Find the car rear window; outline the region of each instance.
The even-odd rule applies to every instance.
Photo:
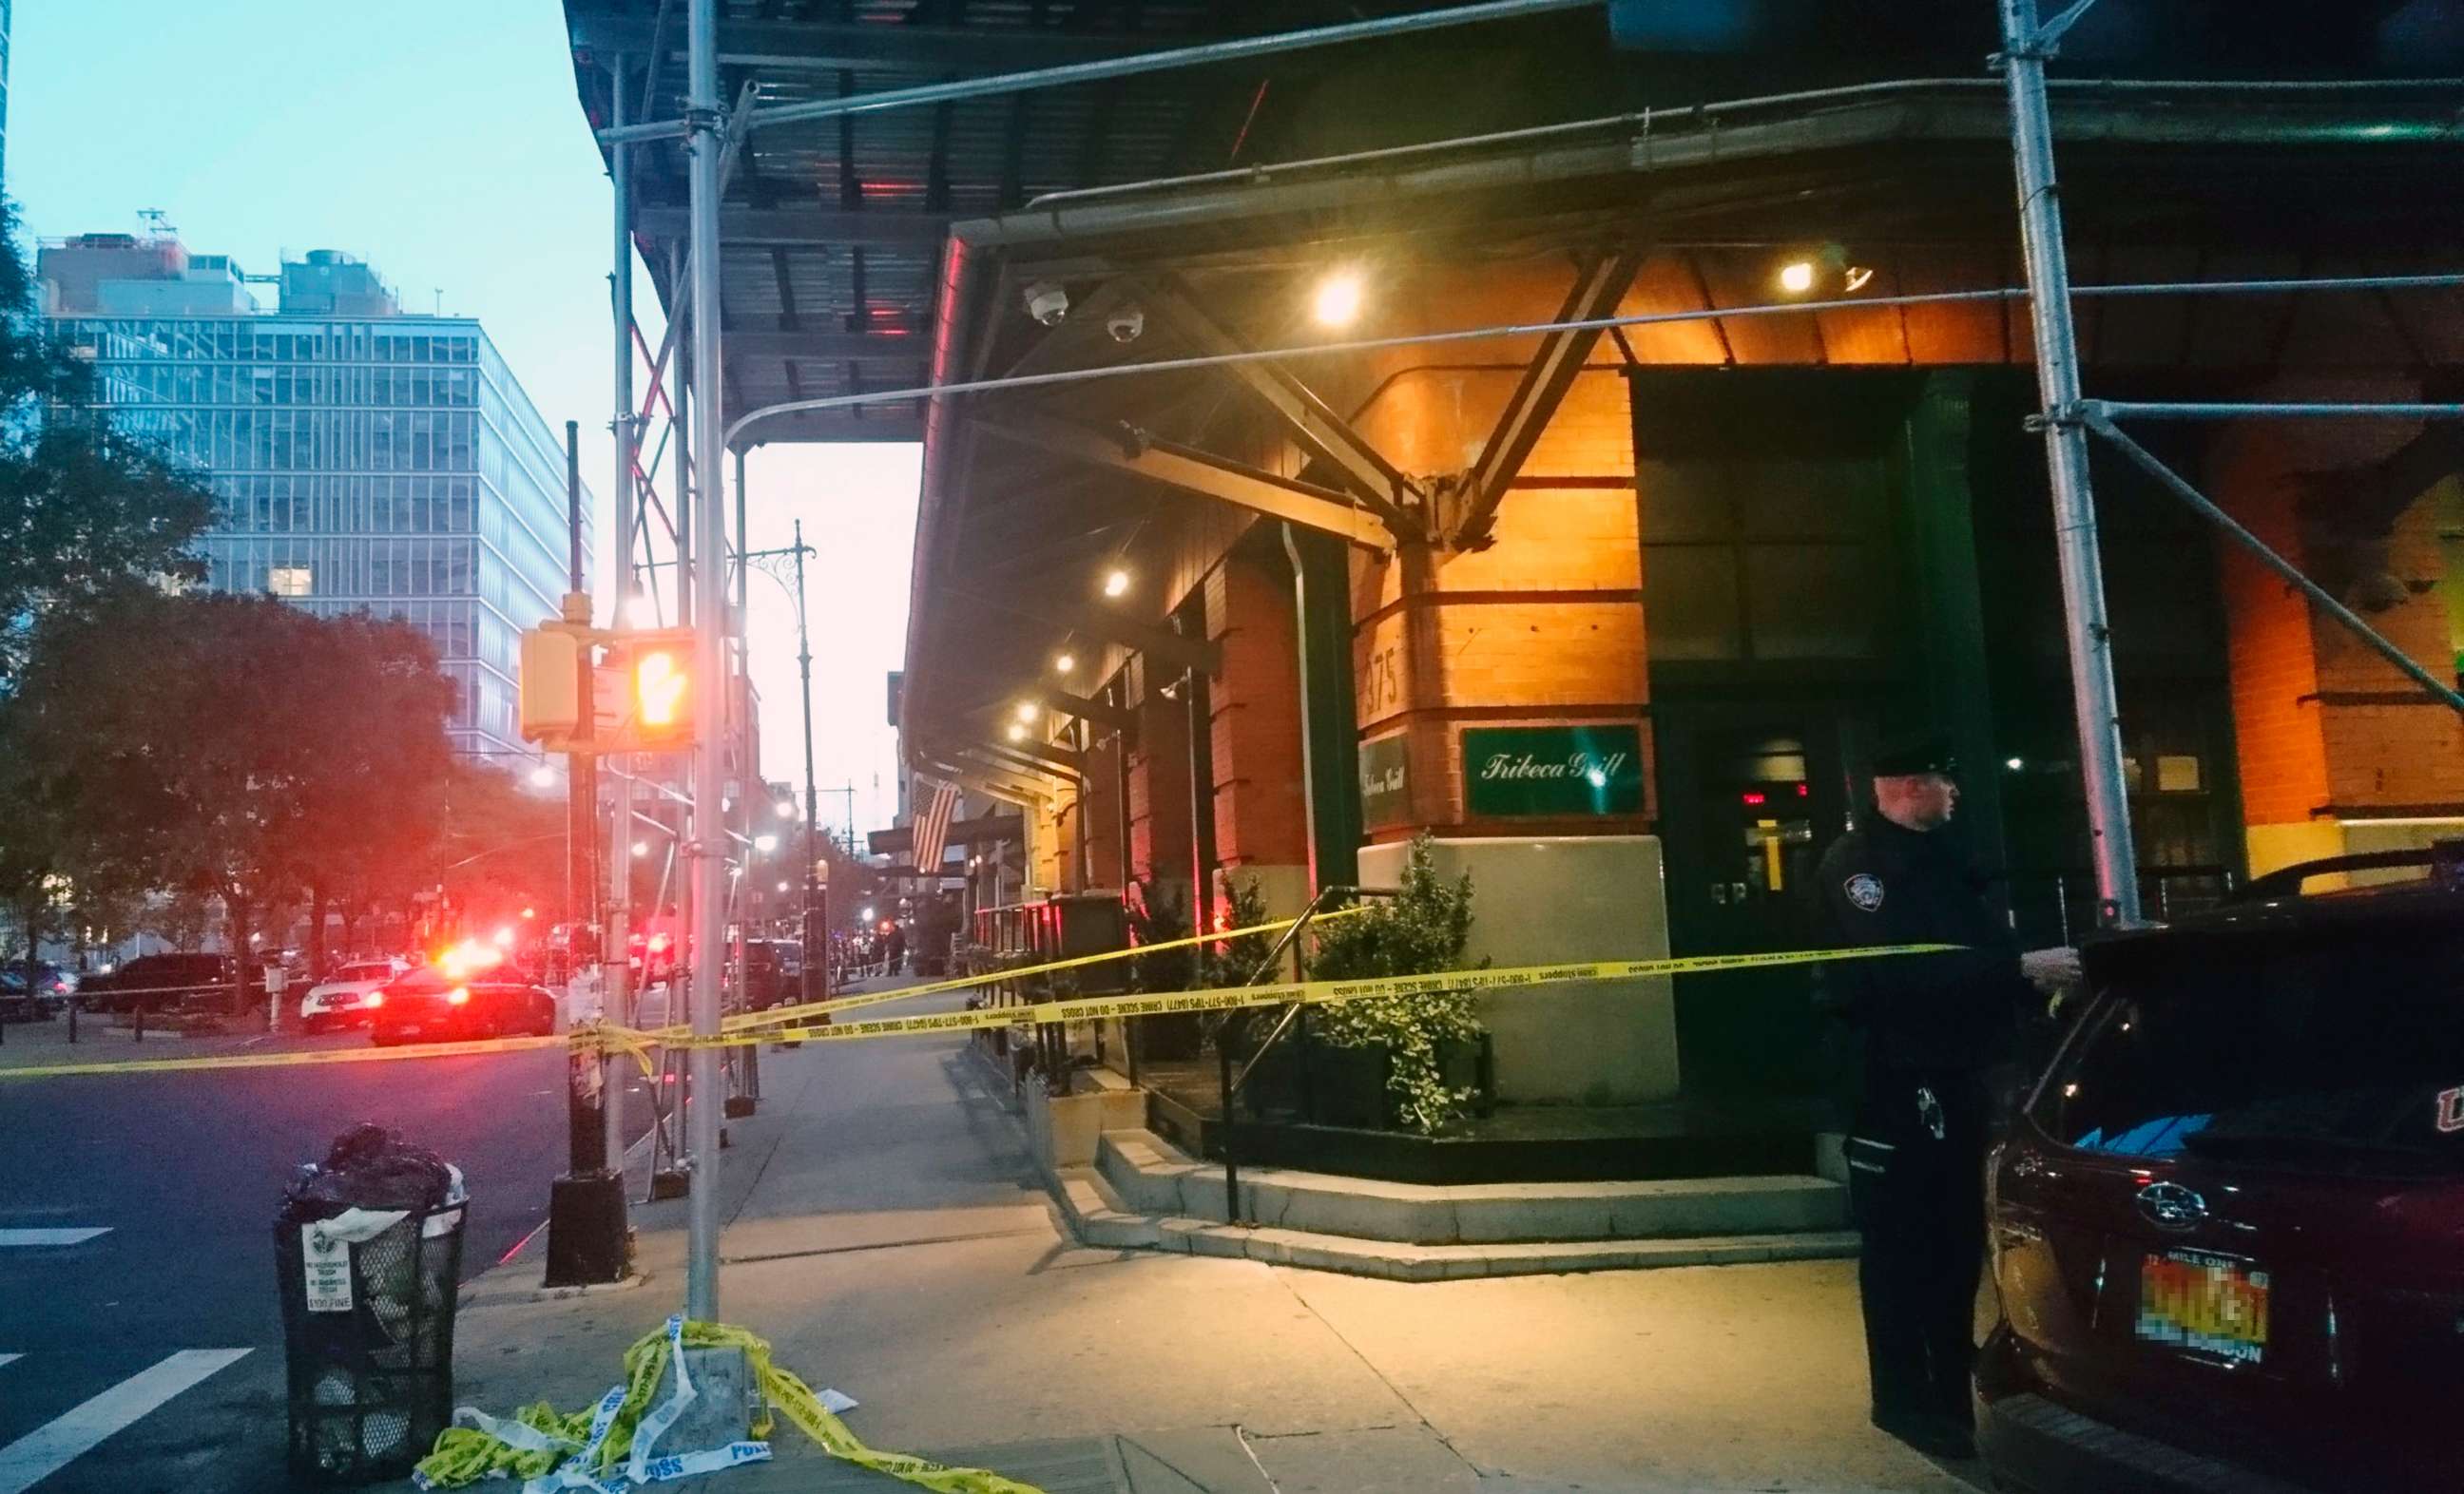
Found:
[[[355,981],[389,979],[393,974],[392,967],[385,962],[345,966],[340,974],[340,979]]]
[[[2200,1158],[2292,1169],[2448,1176],[2464,1175],[2464,931],[2406,927],[2373,933],[2348,927],[2330,931],[2154,940],[2114,964],[2081,1030],[2035,1098],[2032,1117],[2054,1139],[2079,1150],[2145,1159]]]

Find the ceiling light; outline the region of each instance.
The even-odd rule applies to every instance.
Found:
[[[1317,284],[1312,299],[1312,315],[1319,324],[1331,327],[1347,327],[1356,320],[1362,308],[1364,290],[1358,272],[1350,270],[1338,270],[1328,275]]]
[[[1026,727],[1023,723],[1013,722],[1008,727],[1005,734],[1008,740],[1012,742],[1023,742],[1028,735]]]
[[[1026,723],[1034,721],[1038,716],[1040,709],[1035,701],[1019,701],[1015,709],[1015,715],[1018,722]]]
[[[1131,584],[1130,575],[1124,568],[1115,567],[1107,572],[1102,583],[1103,594],[1109,598],[1118,598],[1126,594]]]
[[[1056,656],[1053,667],[1058,673],[1067,674],[1074,670],[1076,661],[1072,653],[1065,651]]]
[[[1778,283],[1783,292],[1793,295],[1801,295],[1813,290],[1817,267],[1810,260],[1799,259],[1785,264],[1778,273]]]

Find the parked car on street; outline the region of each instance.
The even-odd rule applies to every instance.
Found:
[[[304,1030],[314,1033],[348,1025],[364,1025],[371,1020],[376,1009],[364,1000],[408,969],[404,960],[388,959],[348,962],[335,970],[330,978],[312,986],[300,1000],[299,1013]]]
[[[2425,883],[2303,896],[2294,893],[2225,908],[2172,928],[2116,935],[2084,949],[2086,1006],[1991,1164],[1990,1237],[2002,1316],[1977,1360],[1978,1444],[1999,1488],[2023,1491],[2384,1490],[2464,1487],[2464,1442],[2454,1423],[2464,1373],[2464,887]]]
[[[372,1009],[371,1040],[380,1046],[413,1042],[442,1042],[513,1035],[550,1035],[556,1030],[557,1009],[554,994],[505,969],[475,972],[461,979],[433,965],[410,970],[363,1000]]]
[[[20,958],[0,963],[0,1009],[20,1020],[44,1020],[63,1012],[77,988],[77,977],[51,962]]]
[[[803,967],[801,943],[791,939],[749,939],[745,944],[743,978],[747,1003],[752,1010],[762,1010],[795,1001],[800,997]]]
[[[109,974],[88,976],[79,987],[89,1009],[113,1012],[131,1011],[142,1003],[147,1011],[169,1011],[199,998],[210,1002],[228,997],[232,973],[230,956],[210,953],[160,953],[132,958]]]

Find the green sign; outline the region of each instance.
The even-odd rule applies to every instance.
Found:
[[[1564,727],[1467,728],[1461,734],[1467,808],[1474,814],[1497,816],[1588,816],[1639,813],[1644,802],[1639,726],[1622,724]]]
[[[1397,734],[1362,742],[1358,750],[1362,820],[1365,827],[1407,821],[1410,817],[1407,741],[1405,734]]]

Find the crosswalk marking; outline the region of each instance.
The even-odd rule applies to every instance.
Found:
[[[69,1227],[65,1228],[0,1228],[0,1248],[57,1247],[77,1244],[110,1232],[109,1227]]]
[[[0,1449],[0,1494],[20,1494],[180,1394],[250,1353],[247,1349],[179,1351]]]

